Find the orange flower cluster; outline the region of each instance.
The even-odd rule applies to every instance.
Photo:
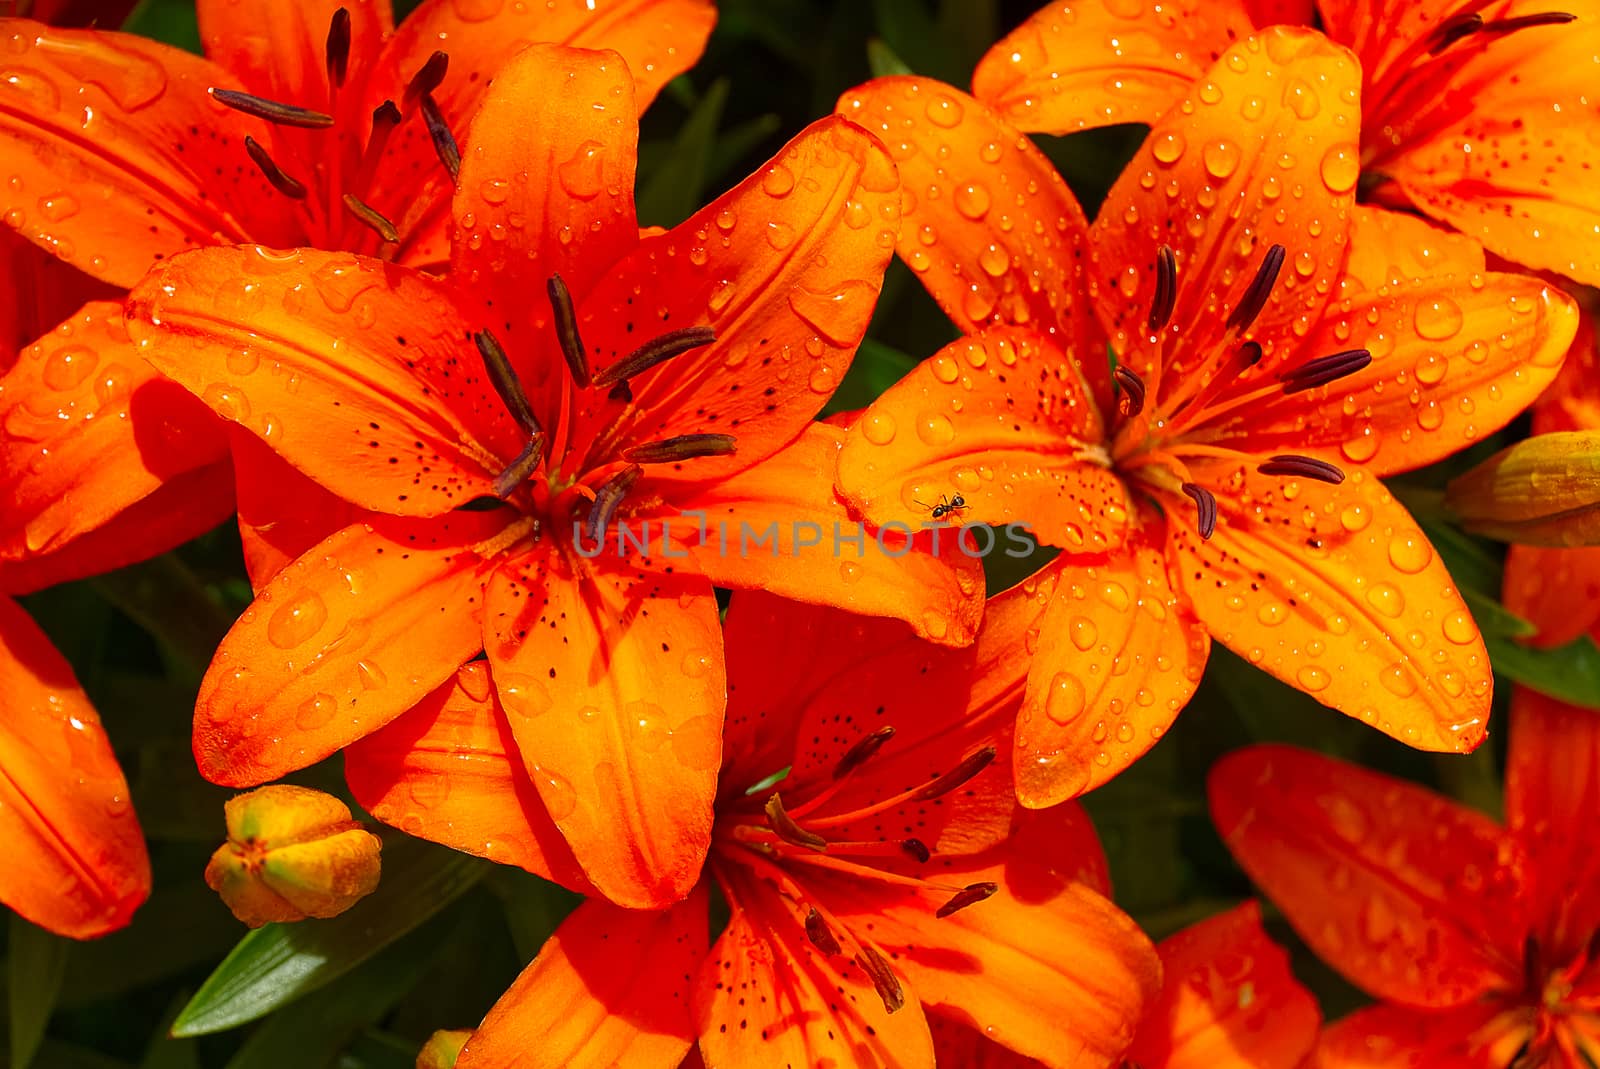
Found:
[[[215,651],[194,708],[194,758],[209,781],[253,788],[342,752],[350,794],[385,825],[542,876],[586,896],[477,1028],[430,1041],[422,1065],[994,1065],[1189,1067],[1582,1066],[1600,1059],[1600,873],[1587,843],[1600,798],[1600,719],[1526,689],[1513,698],[1506,827],[1403,782],[1281,746],[1235,752],[1212,770],[1212,816],[1240,863],[1313,950],[1383,1003],[1328,1028],[1249,902],[1155,944],[1112,902],[1107,860],[1077,797],[1107,783],[1157,744],[1199,687],[1213,642],[1320,702],[1421,751],[1471,752],[1489,730],[1493,665],[1462,590],[1423,529],[1383,481],[1480,444],[1535,405],[1535,431],[1600,431],[1593,328],[1572,292],[1600,282],[1600,5],[1466,4],[1058,1],[992,47],[965,90],[911,74],[856,86],[750,176],[670,230],[641,226],[634,199],[641,111],[702,52],[717,15],[710,0],[426,1],[396,27],[386,0],[199,1],[205,59],[128,34],[0,19],[1,209],[12,294],[0,323],[0,592],[20,595],[160,554],[236,514],[255,598]],[[122,775],[88,698],[38,627],[6,596],[0,605],[0,840],[27,860],[0,870],[0,900],[50,930],[85,938],[119,927],[150,891],[150,871]],[[379,843],[336,798],[282,785],[234,799],[207,879],[248,924],[336,914],[376,886]],[[858,414],[816,420],[851,365],[897,255],[961,332]],[[1503,600],[1549,645],[1600,632],[1600,549],[1513,547]],[[1600,476],[1565,438],[1457,484],[1579,539],[1575,502]],[[1123,122],[1150,128],[1092,221],[1030,134]],[[1058,553],[1017,586],[988,598],[975,535],[1022,526]]]

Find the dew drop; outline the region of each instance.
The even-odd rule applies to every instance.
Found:
[[[885,446],[893,441],[897,431],[896,423],[892,415],[884,411],[871,411],[865,418],[862,425],[862,432],[865,438],[874,445]]]
[[[1343,194],[1354,188],[1360,174],[1358,150],[1353,145],[1338,145],[1329,149],[1323,156],[1319,166],[1321,176],[1328,189],[1335,194]]]
[[[1391,618],[1399,617],[1405,608],[1405,599],[1400,590],[1391,584],[1380,582],[1374,584],[1367,589],[1365,596],[1367,602],[1378,614]]]
[[[533,771],[533,778],[540,794],[540,798],[552,819],[558,822],[570,817],[576,809],[577,796],[569,780],[557,773],[536,767]]]
[[[269,620],[267,628],[267,638],[272,645],[283,650],[293,649],[309,639],[319,632],[327,620],[327,607],[320,595],[310,590],[302,590],[277,608]]]
[[[1379,679],[1386,690],[1400,698],[1409,698],[1417,691],[1417,685],[1412,675],[1403,663],[1396,663],[1384,669],[1379,674]]]
[[[1083,683],[1075,676],[1066,672],[1057,672],[1052,678],[1046,695],[1045,712],[1051,721],[1061,726],[1067,726],[1083,714],[1087,703],[1087,696]]]
[[[1447,640],[1458,645],[1468,645],[1476,641],[1479,636],[1478,628],[1468,614],[1458,610],[1445,617],[1442,626],[1443,633]]]
[[[795,182],[793,174],[783,163],[774,163],[763,176],[762,183],[763,191],[768,195],[775,198],[784,198],[792,192]]]
[[[1069,635],[1074,646],[1081,651],[1088,651],[1094,646],[1098,639],[1098,632],[1095,623],[1087,617],[1078,616],[1072,619],[1069,625]]]
[[[1215,179],[1225,179],[1233,174],[1240,162],[1241,154],[1238,144],[1228,139],[1222,139],[1207,143],[1202,152],[1202,156],[1206,169]]]
[[[926,106],[925,113],[929,121],[937,126],[947,129],[957,126],[964,116],[964,110],[961,104],[953,98],[942,94],[937,96]]]
[[[1325,669],[1316,665],[1305,665],[1297,670],[1296,679],[1301,688],[1308,692],[1313,693],[1319,692],[1327,688],[1331,682],[1331,676]]]
[[[324,726],[332,720],[338,709],[338,702],[332,695],[325,693],[317,693],[299,705],[296,712],[295,721],[297,727],[304,731],[314,731]]]
[[[605,146],[599,142],[587,140],[579,144],[571,157],[557,167],[558,180],[563,189],[571,196],[580,200],[592,200],[604,189],[604,158]]]
[[[967,218],[975,221],[980,220],[988,213],[991,203],[990,195],[985,187],[976,183],[969,183],[957,188],[954,194],[953,201],[957,211]]]
[[[1171,165],[1180,159],[1187,145],[1182,135],[1175,131],[1171,131],[1155,139],[1152,148],[1152,152],[1156,160],[1163,164]]]
[[[1464,323],[1464,315],[1460,306],[1447,296],[1419,302],[1414,311],[1414,324],[1418,334],[1425,339],[1439,341],[1450,339],[1459,333]]]
[[[42,378],[45,385],[53,390],[66,391],[76,388],[92,373],[98,361],[96,353],[85,346],[68,346],[53,352],[46,361],[42,373]]]
[[[1420,534],[1397,536],[1390,541],[1388,551],[1390,561],[1396,569],[1407,574],[1416,574],[1422,572],[1433,560],[1433,550],[1427,539]]]
[[[514,672],[495,673],[494,678],[502,704],[508,713],[525,718],[532,718],[547,712],[553,705],[553,700],[546,686],[538,680],[526,674]]]

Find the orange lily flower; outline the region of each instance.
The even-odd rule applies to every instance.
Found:
[[[81,939],[102,935],[125,925],[151,889],[150,867],[126,783],[97,716],[64,658],[14,601],[0,595],[0,735],[0,844],[8,859],[0,869],[0,900],[30,921],[56,933]]]
[[[442,278],[353,254],[236,248],[193,251],[157,268],[128,299],[146,356],[164,372],[362,514],[278,573],[224,640],[199,693],[194,740],[201,773],[226,785],[254,785],[316,761],[401,714],[485,650],[525,763],[592,880],[625,905],[656,906],[688,893],[708,844],[726,693],[715,585],[760,588],[910,620],[930,639],[970,643],[984,596],[976,560],[953,566],[930,554],[837,556],[794,535],[791,522],[845,522],[830,475],[842,431],[809,423],[843,373],[864,331],[893,245],[899,190],[893,167],[872,137],[836,116],[813,124],[758,173],[671,231],[641,237],[631,195],[637,131],[629,73],[615,54],[535,45],[502,69],[486,98],[460,177],[451,268]],[[739,524],[783,530],[765,546],[744,547]],[[625,543],[620,522],[645,534]]]
[[[1520,688],[1514,696],[1505,798],[1507,826],[1410,783],[1287,746],[1255,746],[1228,756],[1213,769],[1210,780],[1212,817],[1239,862],[1278,905],[1311,948],[1358,986],[1382,1001],[1328,1029],[1313,1064],[1329,1069],[1413,1065],[1471,1067],[1547,1066],[1579,1069],[1600,1055],[1600,864],[1593,817],[1600,792],[1600,717]]]
[[[444,260],[457,134],[469,129],[484,90],[500,65],[526,43],[551,40],[620,49],[639,78],[639,107],[698,57],[715,17],[711,0],[570,0],[538,5],[426,0],[396,29],[388,0],[297,0],[261,5],[201,0],[197,13],[210,60],[131,34],[51,27],[24,19],[0,19],[14,76],[0,80],[0,148],[12,176],[0,189],[5,224],[66,263],[116,287],[131,287],[150,266],[189,248],[248,241],[362,251],[422,265]],[[121,301],[99,299],[49,321],[0,389],[0,562],[71,551],[49,574],[74,578],[158,554],[218,524],[233,510],[227,434],[202,405],[165,382],[137,356],[125,332]]]
[[[1484,737],[1491,669],[1478,631],[1441,560],[1378,477],[1429,463],[1510,421],[1556,375],[1575,327],[1571,301],[1533,278],[1486,273],[1481,250],[1470,241],[1353,204],[1354,172],[1330,183],[1323,161],[1350,150],[1359,115],[1359,76],[1352,57],[1313,32],[1277,28],[1239,42],[1209,71],[1204,87],[1159,120],[1090,228],[1065,183],[1031,143],[980,102],[926,78],[881,78],[845,95],[839,109],[890,145],[908,193],[898,252],[968,337],[935,354],[874,403],[852,430],[839,459],[839,490],[873,523],[926,520],[922,504],[959,493],[970,519],[1030,523],[1040,541],[1065,551],[1045,570],[1056,591],[1028,646],[1034,661],[1015,744],[1019,795],[1026,806],[1049,806],[1105,782],[1151,746],[1195,690],[1213,638],[1318,700],[1422,749],[1469,750]],[[1309,118],[1276,104],[1247,119],[1221,101],[1278,100],[1304,85],[1322,104]]]
[[[1018,809],[1003,751],[1023,681],[1017,658],[1030,614],[1019,594],[994,600],[974,646],[951,652],[916,639],[901,625],[740,592],[728,617],[730,708],[712,848],[694,893],[665,911],[628,911],[595,897],[578,906],[488,1015],[461,1052],[457,1069],[514,1067],[533,1049],[549,1064],[677,1067],[694,1044],[708,1067],[771,1065],[933,1066],[934,1035],[962,1025],[980,1029],[989,1041],[1051,1066],[1116,1067],[1158,982],[1156,955],[1140,931],[1092,886],[1104,881],[1104,862],[1092,828],[1076,807],[1043,815]],[[516,754],[515,726],[478,665],[469,665],[433,700],[350,748],[345,768],[353,793],[372,814],[419,835],[519,866],[585,891],[551,829],[551,815]],[[728,926],[712,944],[706,921],[713,885],[732,908]]]
[[[1336,183],[1358,171],[1362,202],[1423,215],[1471,236],[1508,260],[1600,285],[1600,198],[1588,172],[1600,164],[1600,147],[1590,135],[1600,115],[1600,99],[1588,89],[1600,60],[1600,2],[1564,0],[1552,6],[1530,0],[1439,0],[1399,5],[1376,0],[1325,0],[1316,6],[1329,39],[1354,51],[1361,64],[1363,105],[1346,151],[1323,165]],[[1215,93],[1217,82],[1198,82],[1215,59],[1255,27],[1312,21],[1309,0],[1182,0],[1148,5],[1138,0],[1071,0],[1048,5],[999,42],[982,58],[973,78],[974,93],[1020,130],[1060,133],[1116,122],[1153,122],[1188,93]],[[1281,105],[1309,117],[1327,103],[1310,85],[1287,87]],[[1245,95],[1228,102],[1248,120],[1261,103]]]

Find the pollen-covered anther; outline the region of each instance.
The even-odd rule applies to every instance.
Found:
[[[448,55],[442,51],[435,51],[412,78],[405,89],[403,99],[405,108],[409,110],[422,97],[433,92],[444,80],[448,67]]]
[[[1113,377],[1120,389],[1118,404],[1120,413],[1129,418],[1136,417],[1143,411],[1146,395],[1146,389],[1142,378],[1128,366],[1119,364],[1113,371]]]
[[[1242,332],[1248,330],[1263,309],[1269,298],[1286,256],[1286,248],[1280,244],[1274,244],[1269,248],[1249,286],[1228,316],[1225,327]]]
[[[578,327],[574,302],[568,289],[558,273],[547,279],[547,294],[553,313],[553,325],[561,351],[574,381],[581,388],[588,388],[592,382],[592,374]]]
[[[347,75],[351,43],[351,17],[347,8],[341,7],[334,12],[331,19],[325,47],[326,68],[330,85],[337,88],[343,86]]]
[[[988,745],[970,754],[949,771],[939,776],[925,786],[908,795],[910,801],[925,801],[940,797],[956,789],[982,772],[997,756],[996,746]]]
[[[306,188],[302,183],[285,173],[270,157],[266,150],[252,137],[247,135],[244,139],[244,145],[247,153],[262,173],[278,192],[293,199],[304,199],[307,194]]]
[[[522,450],[512,462],[496,476],[493,485],[495,496],[504,499],[508,497],[538,469],[543,460],[544,438],[543,433],[535,433],[530,438]]]
[[[341,199],[348,213],[366,225],[381,237],[386,243],[397,244],[400,240],[400,236],[396,227],[387,217],[352,193],[345,193]]]
[[[712,328],[696,326],[678,329],[661,335],[637,349],[617,363],[599,372],[594,379],[594,384],[603,387],[632,378],[672,358],[713,343],[717,338]]]
[[[1372,363],[1371,351],[1364,349],[1352,349],[1309,360],[1278,375],[1285,394],[1293,394],[1328,384],[1360,371]]]
[[[788,813],[784,806],[779,793],[773,793],[765,804],[764,810],[769,828],[783,841],[791,845],[820,852],[825,851],[828,844],[826,839],[801,827]]]
[[[280,103],[238,91],[212,87],[209,91],[214,99],[232,109],[280,125],[313,129],[330,127],[334,121],[333,116],[320,112]]]
[[[837,761],[832,772],[833,780],[838,781],[847,777],[877,753],[895,734],[895,727],[886,725],[858,739]]]
[[[1181,490],[1195,502],[1197,510],[1197,529],[1202,539],[1209,540],[1214,533],[1218,514],[1218,508],[1215,496],[1208,489],[1191,482],[1186,482],[1181,485]]]
[[[482,358],[491,383],[518,427],[530,438],[541,435],[543,430],[534,414],[524,391],[507,355],[490,331],[479,331],[472,336]]]
[[[457,143],[440,108],[430,92],[421,97],[420,110],[438,159],[454,183],[458,179],[461,166],[461,159]]]
[[[811,907],[804,921],[804,927],[808,939],[818,950],[827,955],[839,955],[842,951],[841,945],[818,910]]]
[[[1175,307],[1177,288],[1177,265],[1175,253],[1170,246],[1162,245],[1158,250],[1155,268],[1155,291],[1151,304],[1147,326],[1152,333],[1164,328],[1170,320]]]
[[[969,885],[958,892],[936,911],[935,916],[942,919],[987,899],[998,891],[998,883],[984,881]]]
[[[642,475],[643,469],[637,465],[631,465],[612,477],[598,489],[584,524],[584,536],[592,544],[597,544],[604,531],[609,527],[611,520],[627,493]]]
[[[930,849],[922,840],[915,838],[909,838],[901,841],[900,846],[903,852],[919,863],[926,863],[930,860],[932,855]]]
[[[1336,485],[1344,481],[1346,475],[1338,466],[1320,459],[1301,455],[1283,454],[1274,456],[1257,467],[1258,473],[1271,476],[1281,476],[1300,477]]]
[[[893,1013],[905,1006],[905,993],[899,980],[881,954],[869,946],[862,946],[855,960],[872,982],[888,1013]]]
[[[733,455],[736,451],[736,438],[732,435],[707,433],[683,435],[630,447],[624,451],[624,457],[631,462],[642,464],[678,462],[695,458]]]

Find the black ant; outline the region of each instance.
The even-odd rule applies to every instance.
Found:
[[[930,509],[930,518],[936,521],[951,513],[957,513],[964,510],[967,506],[962,495],[958,493],[950,497],[941,494],[938,505],[930,506],[919,501],[914,502],[925,509]]]

